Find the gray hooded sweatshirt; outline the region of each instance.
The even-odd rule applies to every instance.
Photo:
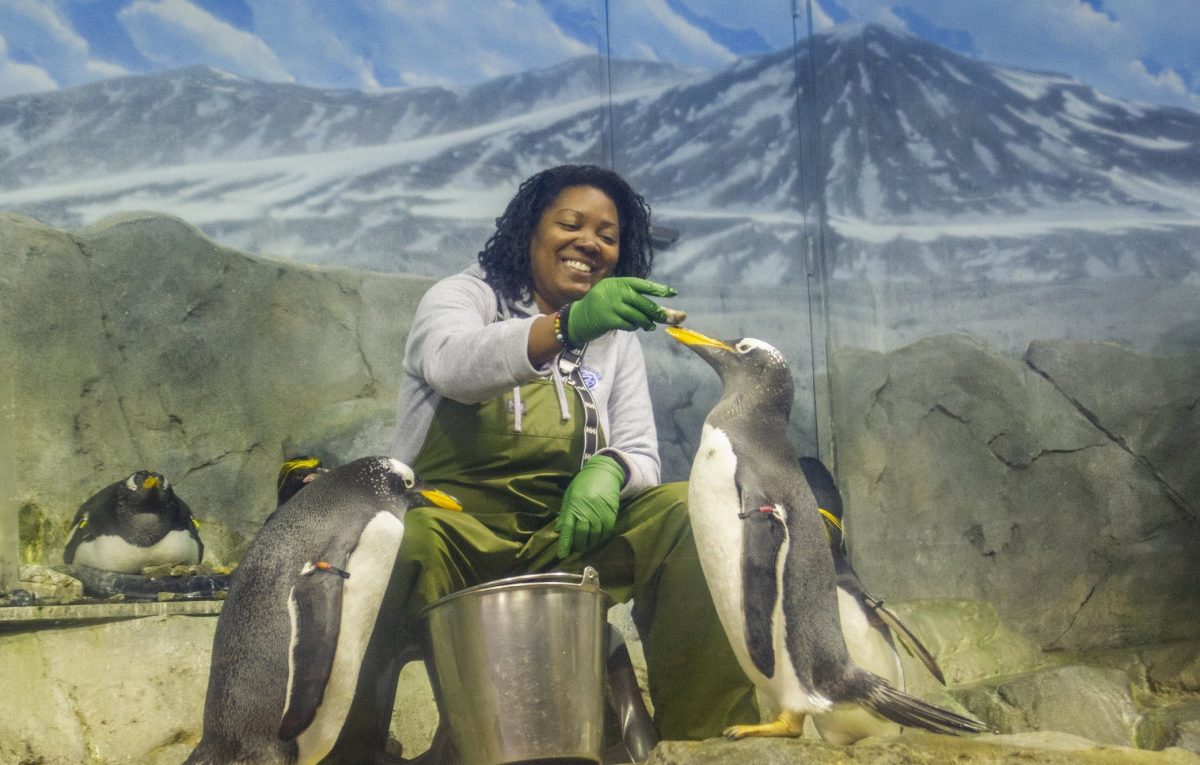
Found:
[[[553,377],[558,385],[561,417],[570,417],[566,396],[578,395],[561,383],[555,358],[538,369],[531,365],[527,353],[528,336],[534,319],[541,313],[533,301],[506,304],[484,280],[481,267],[473,265],[462,272],[443,279],[430,288],[419,303],[406,346],[397,406],[396,427],[391,454],[409,465],[416,460],[442,397],[468,404],[482,403],[534,379]],[[612,331],[588,343],[581,370],[594,398],[609,452],[620,458],[629,474],[620,496],[626,498],[660,482],[660,463],[643,353],[635,332]],[[522,406],[514,410],[514,430],[521,431]]]

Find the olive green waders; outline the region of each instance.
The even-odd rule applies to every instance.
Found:
[[[572,417],[562,420],[556,387],[549,379],[521,385],[519,401],[510,393],[481,404],[467,405],[443,399],[413,467],[420,479],[456,497],[463,504],[463,513],[424,507],[405,515],[405,533],[372,646],[379,654],[406,640],[405,635],[417,634],[420,609],[442,597],[467,587],[505,577],[555,570],[580,573],[587,564],[597,569],[603,590],[620,603],[633,599],[632,615],[642,640],[656,725],[663,739],[696,739],[717,736],[730,724],[758,721],[753,688],[736,663],[705,586],[687,515],[687,484],[675,483],[650,488],[621,503],[613,536],[595,549],[559,560],[554,526],[565,489],[582,464],[583,408],[573,390],[566,389]],[[390,713],[391,699],[365,660],[355,705],[336,751],[354,747],[352,736],[374,737],[359,726]],[[515,430],[515,406],[521,406],[520,433]],[[365,715],[359,702],[380,705]]]

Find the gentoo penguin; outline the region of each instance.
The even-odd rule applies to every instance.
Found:
[[[841,629],[834,562],[817,507],[786,431],[795,389],[786,360],[778,350],[763,341],[748,338],[725,343],[684,328],[668,327],[667,333],[702,357],[722,378],[723,394],[706,418],[689,481],[689,513],[701,565],[720,619],[740,665],[757,688],[780,711],[776,721],[760,725],[733,726],[725,731],[726,737],[802,735],[804,717],[860,705],[898,724],[940,732],[984,732],[984,724],[938,707],[894,688],[884,679],[853,664]]]
[[[302,456],[289,459],[283,462],[278,472],[277,485],[277,507],[284,505],[291,497],[320,475],[329,471],[322,464],[319,458],[311,456]]]
[[[832,476],[819,459],[801,456],[799,462],[804,478],[824,521],[834,563],[841,630],[848,652],[854,664],[885,679],[894,688],[904,690],[904,676],[893,633],[899,636],[943,685],[944,678],[936,662],[924,646],[900,620],[898,616],[867,592],[846,555],[843,532],[843,503]],[[841,745],[849,744],[869,736],[894,735],[900,731],[900,726],[860,706],[848,706],[812,717],[815,727],[824,740]]]
[[[147,566],[201,563],[203,547],[198,530],[198,524],[187,505],[175,494],[166,478],[155,472],[141,470],[100,490],[81,505],[72,522],[72,531],[64,550],[63,563],[81,565],[108,571],[135,574]]]
[[[331,750],[342,728],[354,695],[359,671],[403,534],[405,511],[428,506],[461,511],[459,503],[450,496],[420,484],[409,466],[388,457],[365,457],[333,469],[298,493],[263,524],[236,570],[215,632],[202,738],[184,765],[308,765],[318,762]]]

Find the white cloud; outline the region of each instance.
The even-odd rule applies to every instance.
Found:
[[[563,33],[539,4],[527,2],[478,2],[471,0],[344,0],[335,3],[324,0],[247,0],[254,13],[254,31],[271,46],[300,81],[325,86],[358,87],[368,71],[376,83],[391,86],[443,83],[472,83],[494,76],[549,66],[569,58],[598,52]]]
[[[0,97],[56,89],[58,84],[49,72],[37,66],[15,62],[8,58],[7,43],[4,37],[0,34]]]
[[[632,2],[614,3],[610,7],[610,17],[613,31],[610,42],[614,54],[621,55],[627,42],[640,43],[654,51],[657,59],[685,67],[713,67],[731,62],[736,57],[728,49],[714,41],[709,35],[677,14],[662,0],[637,0]]]
[[[977,55],[984,60],[1027,68],[1063,72],[1114,97],[1195,107],[1200,83],[1200,17],[1195,11],[1195,0],[1107,0],[1099,11],[1083,0],[1006,0],[1005,4],[948,0],[859,0],[841,3],[861,21],[904,25],[904,21],[894,12],[899,8],[919,14],[937,27],[969,35]],[[1141,62],[1153,58],[1163,69],[1153,76]],[[1185,83],[1184,70],[1196,73],[1192,82]]]
[[[239,29],[217,18],[186,0],[136,0],[117,14],[140,52],[148,59],[164,67],[172,67],[203,63],[251,77],[271,81],[294,81],[294,77],[281,63],[273,50],[256,35]]]
[[[1156,74],[1152,74],[1142,61],[1132,61],[1127,65],[1133,77],[1145,83],[1149,89],[1163,89],[1181,96],[1192,96],[1193,103],[1200,105],[1200,98],[1194,94],[1190,94],[1187,85],[1179,73],[1172,69],[1164,69]]]
[[[11,94],[56,88],[128,73],[124,68],[112,63],[93,58],[87,40],[70,27],[54,3],[35,0],[3,0],[0,4],[0,28],[6,37],[6,51],[0,64],[3,85],[0,93]],[[11,61],[8,50],[18,43],[27,61]]]

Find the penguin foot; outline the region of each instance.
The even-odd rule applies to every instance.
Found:
[[[748,737],[799,737],[803,733],[804,713],[795,713],[785,710],[773,722],[755,725],[736,725],[726,728],[723,732],[724,737],[731,740],[737,740]]]

